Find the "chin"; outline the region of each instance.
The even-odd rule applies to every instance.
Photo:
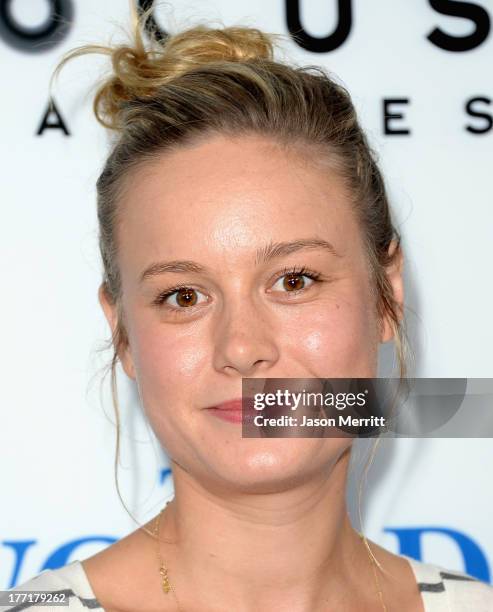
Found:
[[[347,439],[329,438],[272,438],[268,439],[246,438],[227,456],[214,456],[214,466],[210,465],[212,457],[209,456],[209,463],[213,472],[223,480],[229,482],[234,488],[244,491],[263,493],[279,492],[306,482],[307,478],[321,476],[325,478],[338,459],[352,443]]]

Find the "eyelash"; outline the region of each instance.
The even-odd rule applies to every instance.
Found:
[[[194,306],[190,307],[185,307],[179,308],[165,304],[166,299],[181,289],[194,289],[187,284],[177,284],[159,293],[152,302],[153,305],[165,308],[174,314],[189,314],[184,311],[194,312],[195,310]],[[295,276],[306,276],[315,282],[315,283],[320,282],[321,274],[304,266],[300,267],[285,268],[276,274],[275,283],[284,276],[292,275]],[[305,291],[307,289],[304,288],[287,292],[287,294],[293,294],[297,295],[301,292]]]

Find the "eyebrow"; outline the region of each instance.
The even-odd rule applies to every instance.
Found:
[[[290,241],[278,242],[271,242],[265,246],[259,248],[256,252],[255,265],[268,263],[271,260],[286,256],[294,252],[302,250],[324,250],[334,256],[341,257],[332,244],[324,239],[316,238],[307,238]],[[140,282],[152,277],[168,272],[179,273],[183,272],[196,273],[203,273],[208,271],[207,267],[190,260],[175,260],[169,261],[156,262],[147,267],[140,275]]]

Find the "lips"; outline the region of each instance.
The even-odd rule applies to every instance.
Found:
[[[223,402],[220,404],[210,407],[219,410],[236,410],[234,411],[242,410],[249,411],[254,410],[254,398],[250,397],[245,397],[243,398],[237,398]]]
[[[267,406],[261,410],[255,409],[255,401],[253,397],[245,397],[226,401],[221,403],[216,406],[211,406],[206,409],[209,413],[223,420],[235,423],[253,424],[256,416],[262,415],[269,418],[277,418],[277,417],[291,414],[288,406],[279,405]]]
[[[209,407],[206,409],[216,416],[222,419],[230,422],[239,423],[252,420],[259,412],[254,408],[254,398],[250,397],[245,397],[226,401],[214,406]]]

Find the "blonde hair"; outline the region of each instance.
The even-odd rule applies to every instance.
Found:
[[[83,45],[68,52],[55,69],[51,81],[69,59],[89,53],[101,53],[110,56],[113,71],[98,87],[92,106],[97,120],[117,136],[97,182],[97,208],[99,224],[99,244],[103,265],[102,287],[111,303],[117,307],[118,323],[108,345],[115,350],[111,362],[111,385],[117,425],[115,476],[118,490],[117,464],[119,449],[119,419],[115,370],[121,352],[128,343],[121,300],[122,294],[120,274],[117,264],[116,228],[119,221],[119,198],[130,171],[168,151],[210,134],[261,134],[287,146],[307,146],[332,160],[352,195],[352,204],[363,234],[379,317],[387,316],[394,333],[400,376],[406,373],[406,339],[399,305],[396,301],[386,271],[400,253],[400,237],[392,222],[385,185],[374,154],[358,121],[356,112],[347,90],[319,66],[297,67],[274,60],[275,40],[284,37],[251,27],[231,27],[213,28],[202,23],[159,41],[155,31],[149,30],[149,46],[144,45],[143,35],[153,6],[139,15],[133,7],[133,31],[130,43],[113,46]],[[389,248],[393,240],[396,248],[390,253]]]

